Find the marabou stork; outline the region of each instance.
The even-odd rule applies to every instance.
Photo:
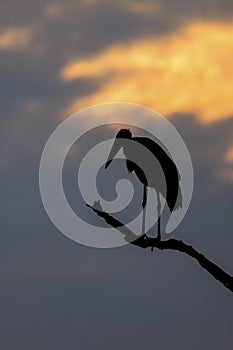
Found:
[[[122,129],[116,134],[116,138],[109,154],[105,167],[107,169],[112,160],[122,147],[126,160],[126,165],[129,172],[134,171],[138,179],[143,185],[143,198],[142,205],[143,209],[142,228],[142,234],[145,234],[145,219],[147,199],[147,187],[154,188],[156,192],[157,198],[158,223],[157,228],[157,239],[161,240],[160,224],[161,206],[160,194],[164,197],[171,212],[181,207],[182,207],[182,197],[180,185],[180,176],[177,168],[173,160],[159,144],[147,137],[132,137],[132,132],[128,129]],[[137,148],[138,143],[143,146],[152,153],[154,162],[152,165],[150,160],[141,152]],[[163,174],[163,178],[165,186],[162,185],[161,174],[158,182],[158,177],[159,167]],[[125,139],[133,141],[134,142],[125,142]],[[147,167],[147,172],[145,171],[145,167]],[[137,159],[139,162],[136,163]],[[139,158],[144,158],[143,160]]]

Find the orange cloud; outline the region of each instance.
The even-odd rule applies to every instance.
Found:
[[[160,4],[157,2],[146,2],[138,1],[134,1],[132,2],[128,2],[124,3],[124,7],[126,11],[128,11],[132,13],[143,15],[151,15],[158,14],[160,11],[161,13],[161,4]]]
[[[37,26],[33,25],[34,26],[22,27],[11,27],[0,33],[0,50],[20,50],[26,48],[30,45],[33,40],[35,35],[38,31],[39,28]]]
[[[231,146],[227,151],[224,156],[224,160],[223,167],[220,167],[220,169],[216,169],[216,175],[217,179],[222,181],[224,182],[228,182],[233,183],[233,146]]]
[[[227,118],[233,114],[233,100],[232,96],[233,86],[233,70],[232,66],[233,46],[233,25],[210,23],[197,23],[186,27],[175,33],[159,39],[142,40],[128,44],[113,46],[94,57],[84,60],[75,60],[67,64],[60,72],[62,80],[68,82],[82,77],[96,79],[105,77],[105,82],[98,91],[88,96],[74,100],[66,112],[72,113],[82,108],[95,104],[113,101],[122,101],[142,104],[156,110],[164,115],[180,112],[195,114],[199,116],[202,122],[211,122],[221,118]]]
[[[45,16],[51,19],[58,18],[61,16],[63,9],[63,8],[62,4],[57,3],[53,2],[46,4],[44,11]]]
[[[225,156],[225,159],[227,163],[233,164],[233,145],[227,152]]]

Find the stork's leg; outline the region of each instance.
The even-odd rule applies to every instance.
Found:
[[[147,197],[147,187],[144,183],[143,188],[143,199],[142,206],[143,210],[142,219],[142,235],[146,234],[145,233],[145,225],[146,213]]]
[[[160,224],[161,208],[161,204],[159,192],[155,192],[157,193],[157,212],[158,216],[157,229],[157,238],[160,242],[161,241],[161,237]]]

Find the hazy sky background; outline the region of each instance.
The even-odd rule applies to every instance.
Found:
[[[84,247],[67,239],[52,225],[43,208],[39,194],[38,175],[40,156],[47,139],[58,124],[73,112],[96,103],[119,101],[139,103],[157,110],[168,118],[177,128],[188,146],[194,166],[195,184],[192,203],[184,220],[172,236],[191,244],[228,272],[233,273],[232,249],[233,163],[233,70],[232,66],[233,44],[233,2],[228,0],[210,0],[191,2],[177,0],[155,1],[108,1],[104,0],[62,1],[21,1],[9,0],[0,4],[0,72],[1,126],[0,130],[1,154],[1,223],[0,270],[1,286],[0,343],[3,350],[24,349],[83,349],[139,349],[156,347],[160,349],[231,349],[233,342],[233,307],[232,294],[187,256],[174,252],[145,251],[132,246],[105,250]]]

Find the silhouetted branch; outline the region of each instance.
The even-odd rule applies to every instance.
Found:
[[[145,235],[139,237],[136,235],[122,223],[107,213],[103,211],[99,201],[98,201],[93,204],[93,206],[87,205],[89,207],[99,216],[103,218],[108,224],[119,231],[124,235],[124,239],[131,244],[138,246],[144,249],[147,248],[157,248],[161,250],[169,249],[174,250],[185,253],[193,258],[206,270],[216,279],[220,281],[224,286],[233,292],[233,277],[228,274],[219,267],[204,256],[191,246],[187,244],[180,240],[171,239],[164,241],[160,241],[156,238],[151,238]]]

